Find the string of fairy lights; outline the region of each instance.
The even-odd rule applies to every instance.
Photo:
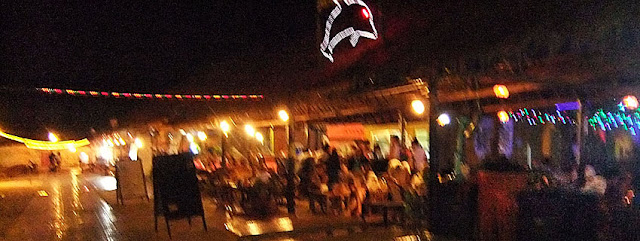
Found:
[[[216,101],[239,100],[260,100],[264,99],[264,96],[259,94],[251,94],[247,95],[241,94],[175,94],[143,93],[118,92],[106,91],[82,90],[47,88],[36,88],[37,91],[49,94],[68,95],[77,96],[100,97],[125,98],[138,99],[151,99],[174,100],[212,100]]]
[[[507,112],[507,116],[506,120],[512,119],[516,122],[523,122],[527,123],[532,126],[539,125],[552,124],[556,124],[575,125],[576,122],[567,111],[561,111],[557,110],[553,113],[543,112],[532,109],[523,108],[516,111],[511,111]],[[501,121],[506,122],[502,116],[505,114],[498,114]]]

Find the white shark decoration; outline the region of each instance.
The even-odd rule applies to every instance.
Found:
[[[369,7],[361,0],[332,0],[337,5],[331,12],[326,22],[325,32],[323,40],[320,46],[320,50],[324,56],[334,63],[333,52],[336,45],[346,38],[350,36],[350,42],[353,47],[357,45],[359,38],[363,37],[375,40],[378,38],[378,33],[374,25],[373,18]],[[373,32],[371,32],[360,30],[356,30],[352,27],[349,27],[339,32],[331,39],[331,31],[332,25],[336,18],[341,14],[343,7],[339,2],[343,2],[347,7],[355,4],[363,7],[367,11],[362,13],[367,17]]]

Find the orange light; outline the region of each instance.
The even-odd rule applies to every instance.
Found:
[[[636,109],[640,106],[639,105],[638,101],[636,97],[631,95],[628,95],[623,98],[623,105],[628,109]]]
[[[509,92],[508,88],[504,85],[494,85],[493,88],[493,90],[497,98],[500,98],[505,99],[509,97]]]
[[[501,111],[497,113],[499,120],[503,123],[505,123],[509,121],[509,116],[507,112],[505,111]]]

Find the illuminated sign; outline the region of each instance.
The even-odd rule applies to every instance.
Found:
[[[356,46],[360,37],[368,38],[374,40],[378,39],[378,33],[374,25],[373,16],[369,7],[361,0],[332,0],[336,5],[334,9],[330,13],[325,25],[325,31],[323,40],[320,46],[320,50],[324,56],[334,63],[333,51],[337,44],[341,42],[344,39],[348,37],[351,44],[354,48]],[[342,13],[343,7],[340,2],[344,2],[345,6],[357,5],[362,6],[361,13],[363,18],[367,19],[372,29],[372,32],[361,30],[357,30],[352,27],[348,27],[338,32],[335,36],[331,37],[332,26],[337,17]]]

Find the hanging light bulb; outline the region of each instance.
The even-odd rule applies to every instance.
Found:
[[[507,123],[509,120],[509,116],[507,112],[505,111],[501,111],[497,113],[497,115],[499,119],[502,123]]]
[[[634,110],[638,108],[639,107],[639,103],[636,97],[632,95],[628,95],[624,97],[622,102],[625,108],[632,110]]]
[[[442,113],[437,119],[437,121],[440,126],[444,126],[450,124],[450,120],[451,122],[449,115],[445,113]]]
[[[281,120],[285,122],[289,120],[289,116],[287,112],[288,111],[282,110],[281,109],[278,113],[279,116]]]
[[[248,135],[252,137],[254,137],[256,133],[255,134],[255,130],[254,127],[248,124],[245,125],[245,130]]]
[[[54,133],[50,132],[49,131],[48,136],[49,140],[52,142],[58,142],[59,139],[58,138]]]
[[[255,132],[255,137],[258,141],[258,143],[259,141],[262,145],[264,141],[264,138],[262,134],[263,133],[258,132],[256,134]]]
[[[419,115],[425,112],[425,107],[422,101],[420,100],[413,100],[411,104],[412,108],[415,113]]]
[[[207,138],[207,136],[205,132],[201,131],[200,130],[197,134],[198,138],[202,141],[205,141]]]
[[[498,99],[499,98],[505,99],[509,97],[509,92],[508,88],[504,85],[494,85],[493,88],[494,93]]]

